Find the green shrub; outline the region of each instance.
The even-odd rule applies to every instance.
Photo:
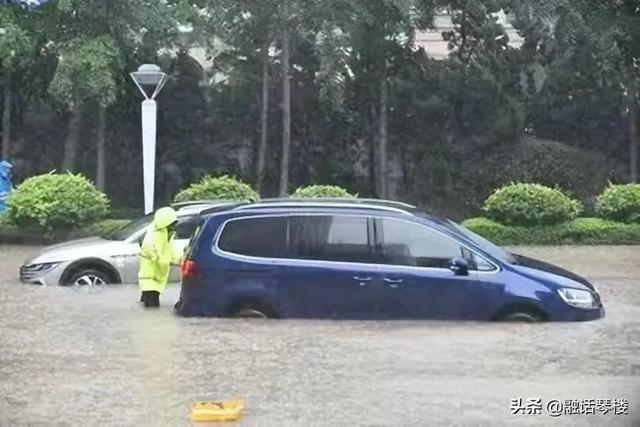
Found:
[[[568,245],[572,244],[599,245],[640,244],[640,224],[628,224],[595,218],[578,218],[568,222],[547,226],[535,226],[529,227],[504,225],[486,218],[472,218],[463,222],[463,226],[497,244],[502,245]]]
[[[567,221],[577,217],[582,210],[581,203],[566,196],[560,190],[554,189],[537,184],[518,183],[505,186],[496,190],[486,201],[484,208],[490,218],[503,224],[510,225],[550,225]]]
[[[611,245],[622,244],[640,244],[640,224],[629,224],[596,218],[578,218],[566,224],[565,239],[574,243]]]
[[[9,197],[9,220],[20,227],[36,226],[48,231],[60,228],[80,227],[98,220],[106,216],[109,209],[109,201],[107,196],[95,189],[92,183],[81,175],[52,173],[33,177],[24,181]]]
[[[254,201],[259,199],[259,195],[247,184],[234,178],[225,175],[218,177],[206,176],[198,182],[193,184],[186,189],[178,193],[173,200],[176,202],[182,202],[200,200],[213,200],[217,199],[226,200],[239,200],[237,201],[247,200]]]
[[[640,184],[629,184],[625,185],[611,185],[605,189],[603,193],[598,198],[596,205],[596,212],[600,217],[616,221],[627,222],[640,222]]]
[[[299,187],[292,195],[293,198],[351,198],[355,197],[342,187],[331,185],[310,185],[312,186]]]

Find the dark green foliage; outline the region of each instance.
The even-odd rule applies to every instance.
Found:
[[[292,198],[350,198],[355,197],[342,187],[330,185],[310,185],[312,186],[300,187],[292,194]]]
[[[513,225],[550,225],[567,221],[577,217],[582,210],[582,205],[577,201],[571,199],[565,195],[558,189],[554,189],[537,184],[518,183],[509,185],[498,189],[486,200],[484,208],[490,218],[504,224]]]
[[[186,189],[178,193],[175,197],[174,202],[182,202],[198,200],[213,200],[217,199],[224,200],[249,200],[254,201],[259,199],[259,195],[247,184],[234,178],[225,175],[218,177],[206,176]]]
[[[20,226],[36,226],[48,231],[59,228],[81,227],[103,218],[107,215],[109,208],[109,200],[104,194],[96,190],[92,183],[81,175],[51,173],[30,178],[24,181],[9,198],[10,207],[8,213],[8,217],[11,222]]]
[[[478,234],[499,245],[570,245],[574,244],[591,245],[640,245],[640,224],[627,224],[595,218],[577,218],[569,222],[548,226],[539,226],[529,227],[504,225],[486,218],[474,218],[464,221],[463,225]]]
[[[628,222],[635,222],[640,223],[640,184],[629,184],[625,185],[610,185],[598,198],[596,206],[596,213],[603,218],[617,221]]]

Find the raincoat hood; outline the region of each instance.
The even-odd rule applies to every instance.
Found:
[[[177,221],[177,214],[175,210],[169,207],[161,208],[155,213],[153,223],[153,228],[157,230],[165,229],[171,224]]]
[[[0,177],[5,179],[9,179],[10,177],[12,166],[9,162],[5,161],[0,161]]]

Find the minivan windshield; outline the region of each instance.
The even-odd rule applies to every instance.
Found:
[[[515,257],[510,253],[481,236],[462,226],[452,221],[448,221],[448,224],[452,225],[455,230],[474,242],[486,252],[493,257],[504,262],[511,263],[515,263]]]
[[[132,221],[123,227],[116,230],[104,236],[106,238],[110,240],[116,240],[123,241],[128,239],[128,238],[142,229],[147,227],[151,222],[153,218],[153,213]]]

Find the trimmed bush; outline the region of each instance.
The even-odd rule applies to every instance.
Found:
[[[578,218],[568,222],[547,226],[537,226],[529,227],[504,225],[486,218],[472,218],[463,222],[463,226],[497,244],[502,245],[569,245],[573,244],[594,245],[619,245],[628,244],[635,245],[640,244],[640,224],[628,224],[595,218]]]
[[[331,185],[312,185],[310,186],[300,187],[293,193],[291,197],[296,198],[351,198],[355,197],[342,187]]]
[[[107,215],[109,208],[109,201],[106,195],[96,190],[92,183],[82,175],[49,173],[45,175],[35,176],[27,179],[10,195],[8,215],[10,222],[22,227],[35,226],[48,231],[60,228],[65,229],[87,225],[103,218]]]
[[[611,185],[605,189],[603,193],[598,197],[596,205],[596,212],[600,217],[616,221],[627,222],[640,222],[640,184],[629,184],[625,185]]]
[[[178,193],[173,200],[176,202],[182,202],[202,200],[213,200],[217,199],[226,200],[235,200],[239,201],[246,200],[252,201],[259,200],[259,195],[247,184],[232,177],[224,175],[219,177],[206,176],[198,182],[193,184],[186,189]]]
[[[536,184],[517,183],[505,186],[496,190],[486,201],[484,208],[490,218],[503,224],[510,225],[551,225],[568,221],[578,216],[582,210],[581,203],[566,196],[559,190]]]

